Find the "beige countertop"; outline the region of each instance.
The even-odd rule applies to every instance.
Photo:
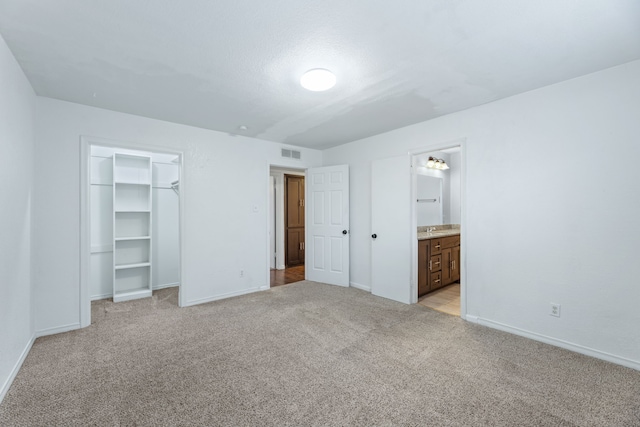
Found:
[[[456,236],[460,235],[460,229],[450,229],[448,230],[441,230],[430,232],[417,232],[417,240],[423,240],[436,238],[452,236]]]
[[[424,240],[452,236],[460,236],[460,229],[459,225],[446,224],[448,225],[432,226],[433,227],[422,226],[418,227],[417,238],[419,240]],[[426,231],[426,229],[430,229],[433,228],[435,229],[431,231]]]

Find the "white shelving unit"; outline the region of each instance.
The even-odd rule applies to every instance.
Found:
[[[151,157],[119,153],[115,153],[113,157],[113,279],[113,301],[118,302],[141,298],[150,297],[152,293],[151,268],[152,259],[151,244],[152,216],[151,212],[152,202],[152,170]]]

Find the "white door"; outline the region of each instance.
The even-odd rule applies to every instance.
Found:
[[[401,156],[372,161],[372,231],[371,241],[372,249],[372,285],[371,290],[372,294],[404,303],[411,303],[411,229],[411,203],[410,199],[411,183],[410,156]]]
[[[307,169],[305,182],[306,196],[305,277],[308,280],[349,287],[349,172],[348,165],[333,166]]]

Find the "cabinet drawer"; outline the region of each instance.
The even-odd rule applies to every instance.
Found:
[[[448,236],[450,237],[445,237],[441,239],[442,250],[443,249],[450,248],[461,245],[460,244],[460,236]]]
[[[437,255],[431,256],[428,267],[430,272],[440,271],[442,266],[442,257],[440,253],[439,255]]]
[[[431,255],[433,255],[441,253],[442,248],[441,239],[431,239],[430,242]]]
[[[434,290],[440,288],[442,285],[442,281],[441,272],[434,272],[436,273],[431,273],[430,279],[430,290]]]

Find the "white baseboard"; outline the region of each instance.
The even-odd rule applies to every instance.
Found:
[[[5,381],[0,389],[0,402],[1,404],[15,378],[28,354],[37,336],[33,335],[32,336],[27,343],[20,356],[10,373],[9,377]]]
[[[92,295],[90,298],[91,301],[93,301],[105,299],[112,298],[113,294],[111,293],[106,293],[108,294]]]
[[[152,287],[152,290],[158,290],[167,288],[180,286],[180,282],[173,282],[175,283],[170,283],[158,285]],[[93,301],[112,298],[113,296],[112,292],[103,294],[96,295],[92,295],[90,298],[91,301]]]
[[[370,292],[371,292],[371,287],[354,282],[350,282],[349,285],[351,287],[365,291]]]
[[[501,323],[471,315],[467,315],[466,318],[467,321],[503,331],[534,340],[542,342],[572,351],[633,369],[640,371],[640,362],[615,355],[595,349],[570,342],[514,327]]]
[[[204,298],[188,301],[182,306],[185,307],[202,304],[210,302],[228,298],[247,294],[257,292],[268,289],[267,285],[259,287],[251,288],[239,291],[231,292]]]
[[[286,266],[283,264],[281,265],[276,266],[277,271],[278,270],[282,270],[286,269]]]
[[[153,290],[165,289],[165,288],[181,286],[179,282],[173,282],[175,283],[160,284],[162,285],[153,286],[152,289]]]
[[[42,330],[37,330],[34,334],[36,338],[56,334],[66,332],[77,329],[80,329],[80,323],[74,323],[57,327],[49,328]]]

